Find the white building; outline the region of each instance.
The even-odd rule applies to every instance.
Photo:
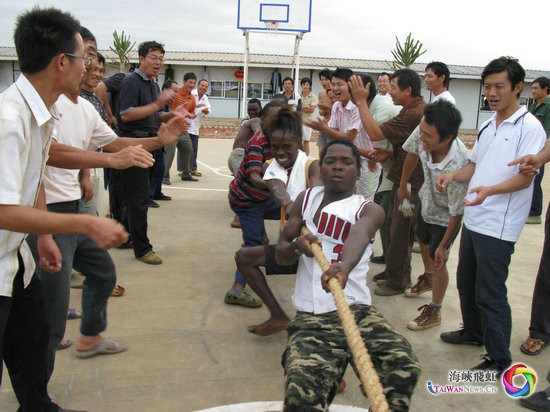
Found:
[[[194,72],[200,80],[207,72],[211,82],[211,91],[209,98],[212,105],[212,113],[213,117],[232,118],[240,117],[242,101],[242,79],[235,78],[235,72],[243,68],[244,58],[242,53],[203,52],[182,52],[166,51],[164,71],[159,78],[160,84],[164,81],[166,72],[172,70],[174,80],[181,84],[185,73]],[[483,98],[480,77],[483,67],[449,65],[451,80],[449,89],[455,98],[463,117],[462,129],[477,129],[480,124],[491,116],[492,112],[482,109]],[[249,64],[248,98],[258,97],[264,103],[268,101],[272,94],[271,79],[274,71],[278,71],[282,78],[288,76],[293,77],[293,57],[281,55],[251,54]],[[325,68],[347,67],[356,72],[365,72],[376,78],[379,73],[393,71],[387,62],[383,61],[353,59],[304,57],[300,58],[300,72],[297,78],[310,77],[313,81],[313,93],[317,93],[321,90],[318,78],[319,71]],[[0,47],[0,92],[15,81],[20,72],[14,47]],[[531,98],[530,82],[540,76],[550,77],[549,71],[526,70],[526,84],[521,99],[523,105]],[[411,68],[423,76],[426,63],[417,63]],[[107,76],[117,72],[118,64],[114,63],[107,68]],[[110,51],[101,51],[106,57],[107,61],[115,61],[114,54]],[[433,99],[429,92],[423,89],[423,94],[427,103]],[[137,52],[133,52],[129,58],[132,63],[138,63]],[[295,86],[299,92],[299,83]]]

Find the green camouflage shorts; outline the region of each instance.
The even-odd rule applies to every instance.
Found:
[[[355,367],[338,314],[334,312],[318,315],[299,312],[294,320],[288,326],[288,344],[281,361],[285,371],[285,392],[284,411],[327,411],[349,362]],[[409,411],[410,399],[421,372],[421,367],[408,341],[391,326],[373,306],[356,305],[351,307],[360,331],[374,365],[379,375],[390,407],[392,411]]]

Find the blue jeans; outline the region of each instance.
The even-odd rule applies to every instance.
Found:
[[[262,202],[257,203],[250,207],[242,207],[236,206],[230,203],[231,209],[239,216],[242,232],[244,247],[257,246],[262,245],[266,234],[264,219],[275,220],[280,220],[280,207],[272,197]],[[244,286],[246,285],[246,280],[240,271],[236,269],[235,278],[235,282]]]
[[[457,269],[457,285],[459,293],[464,329],[468,335],[484,343],[489,357],[501,366],[506,367],[512,362],[511,354],[509,349],[511,332],[511,310],[508,302],[506,283],[511,256],[514,251],[514,242],[507,241],[480,234],[469,230],[463,225],[459,253],[459,261]]]
[[[37,263],[36,271],[42,284],[45,314],[50,327],[48,366],[48,379],[53,372],[56,348],[64,336],[70,297],[70,283],[71,273],[73,268],[84,274],[86,278],[83,284],[82,297],[82,315],[80,331],[85,336],[96,336],[105,330],[107,326],[106,314],[107,306],[107,301],[116,283],[116,274],[115,265],[108,252],[100,248],[87,236],[80,234],[62,234],[54,235],[54,239],[62,255],[62,267],[60,272],[50,273],[39,268],[35,236],[29,236],[28,241]],[[81,201],[72,201],[48,205],[48,211],[58,213],[81,213]]]
[[[533,294],[530,325],[529,329],[531,337],[548,341],[550,340],[550,204],[546,214],[545,225],[545,233],[544,244]]]

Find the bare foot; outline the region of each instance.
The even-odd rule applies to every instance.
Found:
[[[257,325],[252,325],[247,328],[249,332],[261,336],[268,336],[279,332],[285,330],[288,325],[290,321],[287,317],[282,318],[271,318],[265,322],[261,324]]]
[[[234,228],[241,228],[239,216],[237,215],[235,215],[233,220],[230,224],[231,227]]]
[[[92,336],[81,335],[77,343],[76,342],[76,347],[77,351],[87,351],[95,348],[102,344],[105,339],[100,335]]]

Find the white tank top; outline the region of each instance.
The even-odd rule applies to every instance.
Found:
[[[324,193],[324,187],[315,187],[306,191],[302,211],[304,223],[311,232],[321,240],[323,252],[330,263],[340,262],[342,249],[351,228],[358,220],[362,209],[368,202],[360,195],[353,195],[345,199],[330,203],[322,209],[317,227],[313,221],[314,217],[323,199]],[[317,314],[327,313],[336,310],[332,295],[322,289],[321,280],[322,272],[321,268],[314,258],[309,258],[304,255],[300,257],[297,273],[295,292],[293,296],[293,302],[297,310]],[[344,294],[349,305],[356,304],[371,305],[371,295],[366,283],[368,264],[372,251],[372,244],[368,244],[361,259],[349,275]]]

